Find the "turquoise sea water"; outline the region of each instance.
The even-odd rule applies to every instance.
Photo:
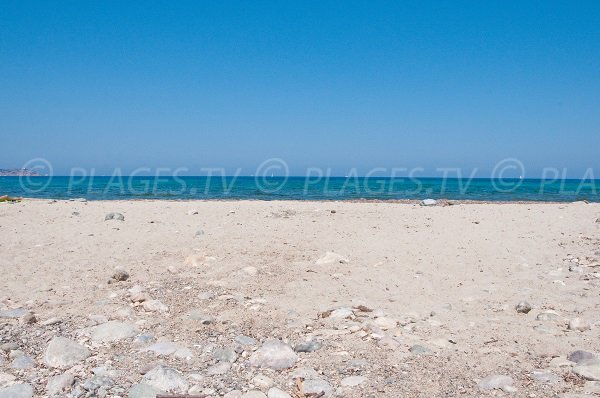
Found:
[[[567,202],[581,200],[600,202],[600,180],[564,180],[554,181],[535,179],[513,179],[495,180],[487,179],[395,178],[373,177],[369,178],[343,177],[333,177],[320,179],[300,177],[154,177],[56,177],[0,177],[0,195],[61,199],[84,198],[89,200],[156,199],[184,200],[199,199],[306,200],[342,200],[375,199],[386,200],[434,198],[438,199],[496,201],[552,201]]]

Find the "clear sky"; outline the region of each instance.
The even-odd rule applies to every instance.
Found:
[[[488,170],[499,160],[514,156],[525,163],[529,178],[541,167],[567,167],[574,177],[590,166],[600,174],[600,1],[441,1],[437,2],[363,1],[241,1],[5,1],[0,1],[0,167],[19,167],[33,157],[44,157],[53,163],[56,173],[67,173],[70,167],[94,168],[105,172],[119,166],[126,172],[137,167],[187,167],[194,173],[202,167],[242,167],[249,172],[268,157],[281,157],[289,163],[292,174],[302,174],[307,167],[329,167],[342,176],[353,166],[365,171],[372,167],[461,167]]]

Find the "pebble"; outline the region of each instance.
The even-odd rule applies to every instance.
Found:
[[[506,392],[512,392],[513,390],[512,383],[513,385],[513,380],[511,377],[503,375],[490,375],[479,381],[478,385],[480,389],[487,390],[500,389]]]
[[[532,305],[525,301],[522,301],[518,303],[515,308],[518,313],[523,313],[525,314],[529,313],[532,309]]]
[[[154,387],[144,383],[134,385],[129,391],[128,394],[128,398],[156,398],[157,394],[165,393],[164,392]]]
[[[92,340],[98,342],[112,342],[129,338],[136,336],[137,330],[134,325],[117,321],[110,321],[108,322],[97,326],[92,329],[91,336]]]
[[[353,316],[354,314],[353,310],[350,308],[340,308],[331,312],[331,313],[328,318],[337,319],[345,319]]]
[[[366,382],[367,378],[363,376],[348,376],[350,377],[346,377],[341,380],[341,385],[345,387],[352,387],[357,386]]]
[[[380,329],[385,330],[391,329],[396,327],[398,322],[394,319],[386,317],[379,317],[374,320],[374,324],[380,328]]]
[[[74,376],[69,373],[65,373],[60,375],[54,376],[49,378],[46,387],[46,392],[50,395],[58,394],[71,388],[74,382]]]
[[[325,380],[317,378],[318,379],[309,379],[304,381],[303,386],[303,390],[306,395],[314,394],[317,395],[323,393],[325,397],[332,395],[334,390],[330,384]]]
[[[320,258],[316,261],[316,265],[326,265],[336,263],[340,263],[345,264],[349,263],[349,259],[348,259],[344,257],[339,254],[332,252],[327,252],[324,256]]]
[[[11,364],[11,368],[16,369],[30,369],[35,367],[35,363],[33,359],[25,355],[20,355],[13,360]]]
[[[569,321],[568,328],[570,330],[574,330],[583,332],[591,329],[591,324],[585,320],[584,320],[580,318],[574,318]]]
[[[63,337],[55,337],[50,342],[45,352],[44,358],[44,362],[47,366],[57,368],[68,368],[86,359],[91,355],[88,349],[80,344],[70,339]]]
[[[537,381],[543,383],[553,384],[557,383],[562,380],[562,378],[548,370],[534,370],[532,373],[533,378]]]
[[[199,310],[193,310],[186,315],[187,318],[195,321],[199,321],[201,324],[206,325],[210,324],[214,322],[214,317],[210,315],[204,313],[203,311]]]
[[[113,274],[112,277],[113,280],[118,281],[125,281],[129,279],[129,273],[125,270],[117,268]]]
[[[268,398],[292,398],[289,394],[282,390],[276,387],[272,387],[274,388],[270,388],[267,394]]]
[[[236,342],[244,346],[252,346],[257,344],[257,341],[253,338],[248,336],[242,335],[240,335],[235,338],[235,340]]]
[[[162,391],[178,393],[186,393],[189,387],[186,380],[180,372],[175,369],[161,365],[158,365],[147,373],[143,378],[145,383]]]
[[[315,351],[322,347],[322,343],[320,341],[312,339],[312,340],[307,341],[296,344],[294,348],[294,351],[299,352],[304,352],[306,353]]]
[[[541,321],[553,321],[558,319],[559,317],[558,313],[552,310],[548,310],[538,314],[536,317],[536,320]]]
[[[233,363],[237,360],[237,355],[233,349],[225,348],[216,348],[212,353],[212,357],[216,360],[220,362],[226,362]]]
[[[228,373],[231,368],[231,363],[229,362],[220,362],[215,365],[211,366],[207,369],[207,374],[210,375],[220,375]]]
[[[267,396],[263,393],[260,391],[255,390],[251,390],[242,395],[242,398],[267,398]]]
[[[5,388],[0,389],[0,398],[29,398],[33,397],[33,391],[34,393],[33,387],[29,384],[15,384]]]
[[[575,351],[570,353],[567,357],[568,360],[577,363],[581,362],[583,360],[596,358],[596,355],[590,352],[585,351],[581,350],[577,350]]]
[[[252,379],[252,383],[256,386],[262,389],[267,389],[273,386],[274,385],[274,381],[270,378],[264,375],[260,374],[259,374]]]
[[[106,215],[104,220],[107,221],[111,220],[124,221],[125,219],[123,214],[119,213],[111,212]]]
[[[574,373],[590,381],[600,381],[600,358],[593,358],[591,359],[586,359],[582,360],[576,364],[573,369]]]
[[[299,359],[293,349],[288,345],[278,340],[273,339],[267,341],[256,351],[250,356],[250,365],[254,367],[265,368],[276,370],[281,370],[293,367],[296,362]]]
[[[433,353],[431,350],[423,346],[419,345],[413,345],[409,350],[409,352],[415,355],[432,355]]]
[[[433,199],[425,199],[420,202],[421,207],[422,206],[435,206],[437,205],[437,201]]]
[[[158,300],[146,300],[148,301],[143,301],[142,306],[146,311],[153,312],[168,312],[169,308],[169,307],[160,301]]]

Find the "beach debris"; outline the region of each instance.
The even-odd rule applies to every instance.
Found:
[[[438,204],[437,200],[431,199],[425,199],[420,202],[421,207],[422,206],[435,206]]]
[[[0,197],[0,202],[8,202],[10,203],[19,202],[23,200],[23,198],[17,197],[11,197],[7,195],[3,195],[1,196]]]
[[[520,301],[515,307],[515,308],[518,313],[522,313],[526,314],[530,312],[532,310],[532,306],[526,301]]]
[[[123,214],[114,212],[111,212],[106,215],[104,220],[107,221],[113,220],[120,221],[124,221],[125,219]]]

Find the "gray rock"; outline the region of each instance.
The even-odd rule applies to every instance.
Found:
[[[142,302],[142,306],[146,311],[153,312],[168,312],[170,308],[159,300],[146,300]]]
[[[354,314],[353,310],[350,308],[340,308],[331,312],[331,313],[328,318],[335,319],[344,319],[352,317]]]
[[[20,308],[16,309],[14,309],[4,310],[0,311],[0,318],[19,318],[27,314],[28,312],[27,310]]]
[[[201,324],[206,325],[210,324],[214,322],[214,317],[210,315],[204,313],[203,311],[199,310],[193,310],[186,314],[187,319],[200,322]]]
[[[288,345],[278,340],[273,339],[265,342],[262,346],[250,356],[250,363],[252,367],[267,368],[277,370],[281,370],[293,367],[296,362],[299,359],[293,349]]]
[[[304,341],[306,342],[301,342],[295,345],[294,350],[297,352],[313,352],[321,348],[322,347],[322,343],[320,341],[316,340],[312,339],[314,340]]]
[[[231,368],[231,363],[229,362],[220,362],[215,365],[211,366],[207,369],[207,374],[212,376],[213,375],[219,375],[226,374]]]
[[[33,359],[25,355],[22,355],[17,357],[13,360],[11,364],[11,368],[16,369],[30,369],[35,367],[35,363]]]
[[[273,387],[269,389],[267,394],[268,398],[292,398],[289,394],[282,390],[276,387]]]
[[[54,376],[49,378],[46,387],[46,392],[50,395],[54,395],[70,389],[74,382],[74,376],[69,373],[65,373],[60,375]]]
[[[15,384],[5,388],[0,389],[0,398],[29,398],[33,397],[34,392],[33,387],[29,384]]]
[[[232,363],[236,361],[237,357],[237,355],[234,350],[227,348],[222,348],[218,347],[220,348],[215,348],[213,352],[212,353],[212,357],[216,360],[220,362],[227,362]]]
[[[112,276],[112,279],[116,281],[124,281],[128,280],[130,275],[129,274],[126,270],[120,269],[115,269],[115,271]]]
[[[99,342],[112,342],[125,339],[130,338],[136,335],[137,331],[134,325],[117,321],[111,321],[97,326],[92,329],[91,336],[92,340]]]
[[[548,370],[534,370],[532,373],[533,378],[537,381],[541,383],[555,384],[556,383],[562,380],[562,378]]]
[[[16,350],[20,347],[19,346],[17,343],[13,342],[9,342],[5,343],[4,342],[1,346],[0,344],[0,350],[4,351],[5,352],[9,352],[15,350]]]
[[[44,362],[47,366],[57,368],[67,368],[71,367],[79,362],[84,360],[90,356],[90,352],[87,348],[72,340],[64,337],[55,337],[50,342],[46,350],[44,358]]]
[[[119,213],[111,212],[112,213],[108,213],[105,217],[105,221],[114,220],[120,221],[124,221],[125,219],[123,214]]]
[[[559,317],[558,313],[552,310],[548,310],[538,314],[536,317],[536,320],[541,321],[554,321],[558,319]]]
[[[513,380],[511,377],[503,375],[490,375],[479,381],[478,385],[480,389],[485,390],[501,389],[507,392],[511,392],[513,388]]]
[[[354,387],[364,383],[368,380],[366,377],[360,376],[350,376],[343,378],[341,381],[341,385],[345,387]]]
[[[304,381],[303,386],[303,390],[307,395],[312,394],[319,394],[324,393],[324,396],[327,397],[332,395],[334,391],[333,387],[325,380],[321,379],[309,379]]]
[[[567,357],[568,360],[577,363],[581,362],[583,360],[596,358],[596,355],[590,352],[585,351],[581,350],[577,350],[575,351],[570,353]]]
[[[94,392],[99,389],[102,388],[106,389],[114,385],[114,381],[110,377],[103,375],[96,375],[84,381],[82,385],[83,388],[88,391]]]
[[[431,350],[423,346],[419,345],[413,345],[409,350],[409,352],[415,355],[432,355],[433,353]]]
[[[257,344],[257,341],[253,338],[248,336],[240,335],[235,338],[235,340],[236,342],[244,346],[252,346]]]
[[[263,393],[261,391],[255,390],[251,390],[242,395],[242,398],[267,398],[267,396]]]
[[[433,199],[425,199],[420,202],[421,207],[422,206],[435,206],[437,205],[437,201]]]
[[[241,398],[243,394],[243,392],[238,390],[232,390],[225,394],[223,398]]]
[[[165,392],[186,393],[188,389],[188,384],[186,380],[180,372],[172,368],[161,365],[158,365],[147,373],[146,374],[143,379],[145,383],[155,388]]]
[[[573,368],[573,372],[587,380],[594,381],[600,381],[600,358],[593,358],[591,359],[586,359],[582,360]]]
[[[128,394],[128,398],[156,398],[157,395],[165,392],[154,387],[144,383],[134,385],[129,391]]]
[[[570,330],[581,331],[581,332],[586,331],[591,329],[591,324],[585,320],[584,320],[580,318],[574,318],[569,321],[568,329]]]
[[[518,313],[522,313],[526,314],[530,312],[532,308],[531,304],[525,301],[522,301],[518,303],[515,308]]]

